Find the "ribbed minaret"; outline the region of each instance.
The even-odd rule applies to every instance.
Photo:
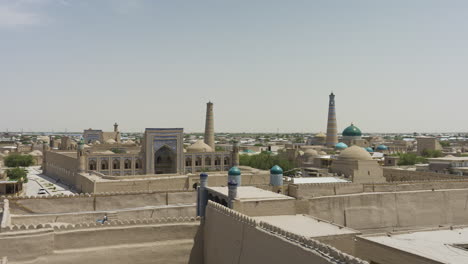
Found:
[[[215,146],[214,127],[213,106],[213,102],[208,102],[207,105],[206,119],[205,128],[204,142],[208,145],[213,149],[213,152],[215,150]]]
[[[338,143],[337,124],[336,120],[335,103],[335,96],[332,92],[329,96],[329,104],[328,121],[327,126],[326,145],[329,146],[334,146]]]

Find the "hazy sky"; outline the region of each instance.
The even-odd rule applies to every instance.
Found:
[[[344,129],[352,121],[365,132],[468,131],[468,1],[395,0],[391,1],[275,0],[184,0],[0,0],[0,77],[1,107],[0,130],[50,131],[57,130],[79,131],[89,127],[111,130],[114,122],[118,122],[122,131],[142,131],[147,127],[182,127],[188,132],[203,131],[206,101],[214,101],[216,131],[317,132],[326,130],[328,95],[332,90],[336,95],[338,130]]]

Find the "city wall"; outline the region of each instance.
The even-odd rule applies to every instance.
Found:
[[[263,263],[276,264],[293,262],[297,264],[306,263],[312,263],[316,264],[325,263],[335,263],[339,262],[348,263],[368,263],[351,256],[319,241],[297,235],[263,222],[258,222],[251,218],[218,204],[209,201],[206,212],[205,222],[203,226],[204,231],[204,264],[235,263],[252,264]]]
[[[468,209],[466,206],[466,198],[468,195],[468,189],[454,189],[450,190],[418,191],[378,193],[366,193],[340,196],[342,195],[309,198],[309,214],[315,217],[319,218],[359,230],[405,228],[411,228],[428,227],[442,225],[459,225],[468,223]]]
[[[174,192],[123,192],[111,193],[89,194],[62,195],[46,196],[32,196],[20,197],[12,196],[2,197],[9,199],[11,214],[24,214],[69,213],[87,211],[101,211],[116,210],[128,208],[135,208],[149,206],[158,206],[182,204],[186,204],[192,205],[196,203],[196,191],[176,191]]]
[[[64,224],[69,223],[73,224],[84,223],[93,223],[100,219],[102,219],[105,214],[112,218],[109,222],[115,222],[116,220],[149,219],[169,217],[194,216],[196,215],[196,205],[185,205],[183,206],[177,206],[157,207],[141,209],[131,209],[116,211],[82,212],[70,213],[48,214],[15,215],[11,216],[11,224],[16,225],[35,225],[49,223],[53,223]]]
[[[383,175],[388,182],[399,181],[409,181],[432,180],[437,180],[460,179],[466,179],[466,176],[461,176],[450,174],[445,174],[426,171],[413,171],[400,169],[390,168],[383,168]]]
[[[410,181],[395,182],[362,184],[356,183],[321,183],[299,184],[289,184],[289,195],[299,199],[306,199],[315,197],[363,193],[372,192],[394,192],[407,191],[430,190],[457,189],[468,188],[468,178],[464,179],[432,180]]]
[[[0,234],[0,256],[7,256],[10,262],[19,263],[95,263],[99,262],[108,263],[187,263],[193,246],[193,239],[199,227],[199,220],[195,218],[166,218],[150,220],[146,219],[142,220],[119,221],[112,224],[108,223],[104,225],[98,224],[83,224],[60,226],[53,227],[49,225],[12,226]]]

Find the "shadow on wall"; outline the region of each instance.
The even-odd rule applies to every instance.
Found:
[[[204,246],[203,231],[204,223],[203,219],[202,219],[199,226],[194,238],[194,242],[193,247],[190,253],[189,264],[204,264],[204,254],[203,250]]]

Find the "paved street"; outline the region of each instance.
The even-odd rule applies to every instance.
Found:
[[[24,187],[26,195],[38,195],[38,191],[42,188],[46,190],[47,194],[53,195],[58,194],[70,194],[74,193],[70,191],[69,187],[65,185],[60,183],[56,183],[56,181],[46,176],[41,174],[42,172],[39,166],[33,166],[28,168],[28,183],[26,183]]]

